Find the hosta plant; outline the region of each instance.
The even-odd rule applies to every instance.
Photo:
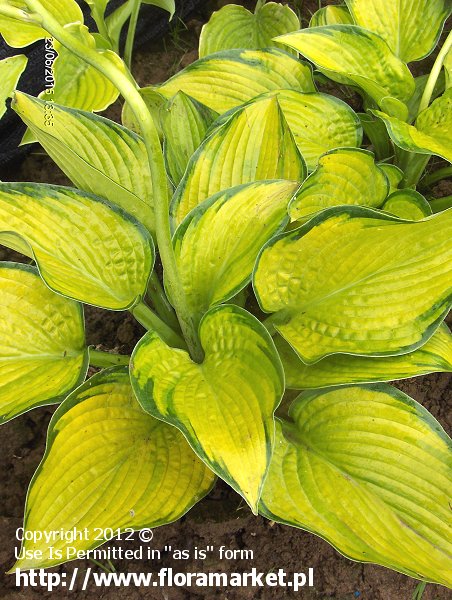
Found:
[[[26,60],[22,54],[0,63],[2,107],[7,98],[28,128],[29,139],[36,139],[72,181],[75,187],[9,182],[0,183],[0,242],[24,255],[24,264],[5,262],[0,265],[0,415],[4,422],[40,405],[61,402],[50,422],[46,452],[29,488],[24,528],[32,530],[89,529],[90,538],[76,543],[81,551],[97,546],[93,528],[134,529],[165,524],[180,517],[222,478],[245,499],[253,513],[316,533],[353,560],[377,563],[426,581],[452,586],[451,511],[451,441],[429,411],[386,382],[438,371],[452,371],[452,338],[444,321],[451,303],[452,215],[449,198],[431,199],[431,185],[452,172],[431,156],[452,160],[451,35],[442,44],[431,71],[415,78],[407,65],[433,52],[451,7],[448,0],[411,3],[347,0],[346,5],[321,9],[304,30],[290,7],[259,1],[255,13],[230,5],[215,13],[201,33],[199,60],[158,85],[140,88],[116,51],[119,39],[104,16],[107,1],[90,2],[100,32],[90,33],[74,0],[1,0],[0,32],[13,48],[52,36],[58,56],[54,72],[58,101],[47,92],[36,98],[18,91]],[[131,313],[148,331],[128,357],[86,347],[82,304]],[[61,562],[43,542],[26,542],[18,568],[50,567]],[[123,125],[96,114],[120,94],[124,97]],[[361,113],[323,90],[335,87],[360,94]],[[140,3],[127,1],[118,23],[131,17],[131,41]],[[70,63],[84,66],[71,89],[66,85]],[[89,364],[105,369],[84,382]]]

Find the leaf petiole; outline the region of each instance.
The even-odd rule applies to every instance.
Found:
[[[173,308],[168,300],[160,281],[155,271],[153,271],[149,281],[147,293],[152,303],[160,317],[171,327],[174,329],[179,329],[179,324]]]
[[[149,330],[155,331],[164,342],[171,346],[186,349],[186,344],[183,338],[172,329],[156,314],[143,302],[139,302],[136,306],[131,309],[131,312],[137,321],[144,327]]]
[[[128,29],[124,53],[124,59],[126,64],[129,69],[131,69],[132,61],[133,49],[138,19],[140,9],[141,5],[141,0],[129,0],[131,3],[131,14]]]
[[[97,350],[90,348],[89,351],[89,364],[94,367],[109,367],[114,366],[129,365],[130,359],[130,355],[125,355],[115,354],[108,352]]]
[[[425,176],[420,182],[423,187],[428,188],[440,181],[444,179],[452,177],[452,166],[448,166],[440,169],[430,174]]]
[[[452,30],[447,37],[436,59],[426,84],[419,107],[418,114],[419,114],[429,106],[431,98],[433,94],[435,86],[440,75],[443,64],[449,51],[452,47]]]

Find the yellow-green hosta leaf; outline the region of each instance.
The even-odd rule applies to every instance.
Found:
[[[408,151],[423,154],[435,154],[452,163],[452,146],[450,142],[452,135],[452,89],[449,88],[444,94],[435,100],[428,108],[421,112],[414,126],[379,111],[373,112],[382,119],[386,126],[389,134],[394,143],[401,148]]]
[[[315,91],[311,67],[285,52],[277,49],[257,50],[235,49],[217,53],[199,60],[193,63],[161,85],[157,86],[154,90],[169,99],[179,91],[183,91],[220,114],[238,106],[263,93],[274,90],[289,89],[307,92]]]
[[[16,87],[21,76],[26,67],[28,60],[25,55],[16,55],[0,61],[0,120],[6,112],[6,99],[11,96]]]
[[[395,55],[405,62],[419,60],[430,54],[437,44],[445,20],[451,12],[451,5],[450,0],[400,0],[396,2],[384,0],[345,0],[354,19],[357,24],[378,34],[385,40]]]
[[[155,229],[151,179],[148,165],[146,149],[141,138],[127,129],[105,118],[78,110],[52,104],[50,127],[45,117],[48,113],[48,107],[45,102],[22,93],[16,93],[13,105],[14,109],[46,151],[78,188],[106,198],[137,218],[151,231]]]
[[[218,193],[190,212],[175,233],[173,241],[178,268],[188,303],[193,313],[200,317],[214,304],[218,304],[235,296],[249,281],[259,251],[268,240],[285,226],[288,220],[287,207],[289,201],[298,187],[298,183],[287,181],[266,181],[243,185]]]
[[[92,550],[106,541],[99,536],[99,530],[140,529],[162,525],[180,518],[211,489],[215,477],[194,454],[180,432],[145,413],[134,396],[130,383],[127,368],[114,368],[99,373],[72,393],[57,410],[50,423],[46,452],[31,482],[27,498],[24,526],[25,531],[67,531],[72,530],[87,531],[82,540],[68,541],[62,536],[48,544],[45,540],[24,542],[22,551],[28,553],[28,557],[19,558],[14,568],[26,569],[51,567],[74,558],[69,552]],[[52,555],[49,549],[50,544],[55,549]],[[62,557],[58,557],[55,551],[61,551]],[[35,557],[42,550],[42,558]]]
[[[398,167],[392,164],[384,163],[378,163],[378,167],[383,171],[387,178],[389,183],[389,195],[398,190],[400,184],[404,176],[403,171]]]
[[[354,24],[354,21],[348,9],[345,5],[334,6],[333,4],[319,9],[313,15],[310,20],[309,27],[313,27],[337,24]]]
[[[4,7],[9,7],[16,10],[16,18],[0,14],[0,33],[3,37],[8,45],[17,48],[21,48],[50,36],[45,30],[30,20],[27,7],[23,0],[0,0],[0,9]],[[62,25],[79,22],[83,24],[83,14],[79,6],[75,0],[40,0],[41,4],[46,11]]]
[[[201,364],[194,363],[186,352],[168,347],[155,333],[149,331],[138,344],[132,356],[132,384],[138,400],[146,411],[180,429],[194,450],[207,465],[245,498],[252,510],[256,510],[272,452],[274,437],[274,412],[279,403],[284,387],[282,367],[271,337],[259,321],[243,309],[232,305],[223,305],[211,309],[201,321],[199,332],[205,358]]]
[[[417,191],[410,189],[406,189],[402,190],[398,190],[390,195],[381,208],[385,211],[406,220],[420,220],[432,214],[432,210],[427,200]]]
[[[452,47],[447,54],[443,63],[445,76],[445,85],[446,89],[448,89],[452,87]]]
[[[241,6],[230,4],[223,7],[218,11],[213,13],[208,23],[204,25],[201,33],[199,45],[199,54],[201,58],[219,51],[238,48],[259,49],[275,46],[273,37],[300,29],[300,23],[297,16],[290,7],[274,2],[270,2],[257,8],[254,13]]]
[[[0,262],[0,424],[37,406],[57,402],[84,379],[88,365],[88,359],[84,333],[83,311],[80,304],[60,296],[51,291],[42,281],[37,270],[33,267],[17,263]]]
[[[321,93],[306,93],[289,90],[282,90],[275,93],[269,93],[265,96],[276,96],[299,149],[307,164],[308,169],[312,171],[316,168],[320,156],[326,152],[339,147],[359,147],[362,142],[363,131],[358,115],[344,102],[330,95]]]
[[[291,422],[277,422],[277,441],[260,506],[260,513],[271,519],[310,531],[324,538],[343,554],[355,560],[380,564],[416,578],[452,586],[452,561],[450,494],[452,483],[451,441],[440,425],[428,411],[408,396],[386,384],[346,387],[330,390],[305,392],[295,400],[290,410]]]
[[[282,361],[285,373],[287,387],[291,389],[300,389],[321,388],[346,384],[378,382],[408,378],[434,372],[452,372],[452,336],[446,325],[442,324],[429,340],[421,347],[414,351],[404,355],[383,357],[368,357],[343,354],[335,354],[322,359],[314,364],[308,365],[302,362],[296,353],[286,341],[278,335],[274,341]]]
[[[350,148],[338,148],[327,153],[320,157],[317,169],[303,183],[290,205],[289,212],[292,220],[305,219],[327,207],[350,204],[377,208],[381,206],[387,196],[389,189],[388,181],[382,170],[375,163],[373,154],[365,150]]]
[[[71,188],[29,183],[0,183],[0,242],[33,257],[36,261],[42,277],[50,288],[61,294],[85,303],[113,310],[122,310],[132,307],[145,293],[154,260],[154,249],[151,235],[142,225],[122,210],[95,196]],[[18,239],[20,245],[14,245]]]
[[[207,131],[218,116],[218,114],[183,92],[178,92],[166,105],[161,112],[161,122],[164,138],[164,150],[167,170],[173,182],[177,186],[180,182],[188,164],[190,158],[201,143],[205,136]]]
[[[227,121],[217,128],[206,139],[192,157],[182,180],[174,195],[171,206],[171,214],[176,225],[180,224],[190,211],[215,193],[241,184],[265,180],[282,179],[302,182],[306,174],[305,164],[298,150],[292,134],[282,113],[276,97],[257,99],[234,113]]]
[[[360,87],[379,105],[384,101],[388,104],[387,97],[392,98],[391,107],[397,109],[400,103],[406,103],[414,92],[415,86],[414,80],[407,66],[393,54],[384,40],[372,32],[354,25],[343,25],[339,24],[312,28],[278,37],[278,41],[297,50],[323,71],[328,77],[341,83],[345,82]]]
[[[449,309],[452,296],[452,209],[417,222],[402,221],[383,212],[356,206],[340,206],[324,210],[298,229],[273,238],[264,248],[256,264],[253,283],[260,305],[265,312],[277,313],[272,316],[273,326],[295,349],[304,362],[309,364],[334,353],[380,356],[404,354],[421,346],[431,337]]]
[[[89,111],[102,111],[108,108],[119,97],[119,92],[109,79],[98,70],[74,54],[55,40],[54,47],[58,54],[53,66],[54,83],[51,96],[45,91],[39,96],[44,99],[51,98],[53,102],[73,108]],[[78,37],[80,42],[91,49],[96,49],[96,41],[85,25],[73,24],[65,27],[71,34]],[[124,71],[123,63],[115,53],[107,49],[98,48],[99,54],[110,60],[112,64]]]

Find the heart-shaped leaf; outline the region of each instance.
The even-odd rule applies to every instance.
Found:
[[[0,120],[6,112],[6,99],[11,96],[16,87],[21,76],[26,67],[28,59],[25,55],[16,55],[0,61]]]
[[[119,91],[110,80],[97,69],[79,57],[55,40],[54,47],[58,54],[53,65],[54,84],[50,97],[46,90],[39,96],[44,99],[50,98],[56,103],[70,107],[88,111],[103,111],[116,101],[119,95]],[[66,25],[66,30],[72,35],[78,38],[78,42],[91,49],[97,49],[98,53],[111,61],[113,65],[121,69],[125,73],[124,65],[119,56],[107,48],[97,47],[96,38],[91,34],[86,26],[79,24]]]
[[[406,395],[386,384],[370,386],[356,386],[304,393],[295,400],[290,410],[291,422],[277,422],[277,439],[269,473],[263,490],[260,512],[268,518],[310,531],[324,538],[346,556],[359,561],[377,563],[415,577],[451,586],[452,580],[450,566],[452,557],[450,495],[452,483],[451,441],[439,424],[427,410]]]
[[[22,48],[49,36],[48,32],[39,26],[30,21],[26,4],[23,0],[2,0],[1,4],[13,8],[17,10],[17,18],[0,15],[0,33],[3,37],[8,45],[15,48]],[[78,22],[83,23],[83,14],[79,6],[75,0],[40,0],[42,7],[61,25]]]
[[[267,48],[275,45],[272,39],[279,35],[300,29],[300,23],[297,16],[290,7],[274,2],[270,2],[257,7],[254,13],[241,6],[230,4],[223,7],[218,11],[213,13],[208,22],[202,29],[199,45],[199,54],[201,58],[219,51],[237,48],[258,49]]]
[[[263,311],[275,313],[271,318],[274,326],[307,364],[337,352],[361,355],[380,356],[404,354],[419,347],[429,339],[446,315],[451,303],[452,244],[452,209],[417,222],[403,221],[379,211],[353,206],[340,206],[325,210],[297,229],[273,238],[264,248],[258,259],[254,275],[254,288]]]
[[[384,173],[375,163],[373,154],[365,150],[350,148],[338,148],[327,153],[320,157],[317,169],[303,183],[290,205],[289,212],[292,220],[305,219],[325,208],[334,206],[350,204],[377,208],[383,205],[389,190],[389,183]]]
[[[173,183],[177,186],[182,178],[190,158],[201,143],[205,136],[207,131],[219,115],[183,92],[178,92],[166,105],[161,112],[161,122],[164,138],[164,151],[167,169]]]
[[[194,454],[180,432],[143,412],[132,392],[127,368],[114,368],[99,373],[72,393],[57,410],[50,423],[46,451],[30,485],[25,512],[24,531],[85,531],[83,538],[72,541],[64,536],[53,539],[49,545],[45,539],[37,541],[25,540],[22,551],[29,554],[18,559],[14,569],[47,568],[74,558],[71,552],[91,550],[106,541],[99,536],[99,531],[137,530],[166,524],[181,517],[211,489],[215,477]],[[37,557],[38,551],[42,551],[42,558]]]
[[[88,357],[85,342],[82,305],[53,293],[40,279],[38,271],[33,267],[17,263],[0,262],[0,422],[4,422],[37,406],[59,401],[72,389],[83,381],[88,365]]]
[[[302,389],[321,388],[346,384],[378,382],[408,378],[435,372],[452,372],[452,336],[447,326],[443,323],[424,345],[413,352],[399,356],[375,357],[354,356],[345,354],[334,354],[310,365],[305,365],[286,341],[280,336],[276,336],[275,343],[283,364],[286,378],[286,386],[291,389]]]
[[[261,94],[271,90],[290,89],[307,92],[315,91],[311,67],[305,63],[298,61],[295,57],[277,49],[259,50],[249,50],[235,49],[217,53],[194,62],[164,83],[154,89],[168,99],[179,91],[183,91],[220,114],[238,106]]]
[[[255,513],[271,455],[274,437],[274,425],[273,414],[280,401],[284,386],[282,367],[271,337],[257,319],[238,306],[223,305],[212,309],[203,318],[200,325],[200,340],[205,352],[205,360],[200,364],[194,363],[186,352],[167,347],[154,332],[147,333],[137,346],[132,357],[132,384],[137,397],[145,410],[181,430],[198,456],[216,473],[242,495]]]
[[[432,210],[427,200],[417,191],[410,189],[406,189],[402,190],[399,190],[391,194],[382,206],[382,210],[397,216],[403,219],[416,221],[424,218],[432,214]]]
[[[192,157],[182,180],[174,195],[171,206],[171,214],[175,223],[179,224],[192,209],[217,192],[245,183],[256,181],[279,179],[302,181],[306,174],[305,164],[298,150],[292,134],[275,97],[258,99],[235,111],[229,119],[215,130],[203,143]]]
[[[154,215],[152,203],[152,187],[145,146],[141,138],[132,132],[110,120],[85,112],[60,106],[55,104],[51,104],[52,126],[48,126],[45,117],[50,112],[46,102],[21,93],[16,93],[13,108],[30,129],[36,138],[56,163],[79,188],[106,198],[112,203],[121,207],[141,221],[152,232],[155,228]]]
[[[360,87],[379,105],[388,97],[393,99],[394,108],[401,103],[406,103],[414,92],[415,86],[414,80],[406,64],[396,57],[382,38],[370,31],[354,25],[343,25],[339,24],[308,29],[278,37],[278,41],[297,50],[327,74],[331,79]]]
[[[329,5],[319,9],[312,16],[308,27],[314,27],[338,24],[354,24],[354,21],[348,9],[345,5],[341,5],[337,6],[333,5]]]
[[[395,55],[405,62],[419,60],[430,54],[437,44],[445,20],[451,12],[451,5],[450,0],[408,0],[400,0],[396,2],[389,2],[385,0],[345,0],[357,24],[378,34],[385,40]]]
[[[190,308],[199,318],[213,305],[226,301],[238,293],[249,281],[259,251],[268,240],[285,226],[288,220],[287,207],[289,201],[298,187],[298,183],[287,181],[266,181],[243,185],[218,193],[190,212],[174,235],[173,241],[178,269]]]
[[[154,254],[152,238],[148,231],[138,222],[120,209],[95,196],[69,188],[39,184],[23,183],[0,183],[0,242],[35,258],[42,277],[48,286],[59,293],[82,302],[114,310],[124,310],[136,304],[145,293],[148,279],[153,268]]]
[[[438,98],[426,109],[420,113],[415,126],[410,125],[396,118],[378,111],[372,111],[382,119],[386,126],[389,134],[394,143],[401,148],[408,151],[423,154],[435,154],[452,163],[452,147],[450,142],[452,135],[452,89],[448,89],[443,95]]]
[[[308,169],[312,171],[316,168],[320,155],[339,147],[359,147],[362,142],[363,131],[358,115],[344,102],[328,94],[316,93],[305,93],[289,90],[283,90],[275,93],[270,93],[266,96],[276,95],[282,111],[294,137],[296,143],[307,164]]]

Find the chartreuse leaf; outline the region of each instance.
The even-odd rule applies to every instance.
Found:
[[[207,131],[218,116],[215,112],[200,103],[183,92],[179,92],[169,101],[161,112],[161,123],[164,136],[164,153],[168,172],[174,184],[178,185],[184,173],[190,158],[201,143],[205,136]]]
[[[110,120],[89,113],[52,104],[52,126],[47,126],[45,102],[22,93],[16,93],[13,107],[51,157],[73,182],[79,188],[106,198],[111,202],[121,207],[141,221],[152,232],[155,227],[152,200],[152,188],[145,147],[142,139],[132,132]]]
[[[153,266],[154,256],[152,237],[142,225],[120,209],[95,196],[69,188],[39,184],[23,183],[0,183],[0,242],[33,257],[37,263],[41,276],[49,287],[61,294],[86,303],[114,310],[122,310],[132,307],[144,295]]]
[[[389,190],[388,180],[382,170],[375,163],[373,154],[365,150],[350,148],[338,148],[327,153],[320,157],[318,168],[303,183],[290,205],[289,212],[292,220],[304,219],[327,207],[349,204],[368,206],[376,208],[380,207],[384,202]]]
[[[450,49],[446,56],[443,64],[445,77],[445,85],[446,89],[448,89],[452,87],[452,49]]]
[[[82,540],[67,541],[64,536],[52,541],[54,551],[51,555],[47,541],[24,541],[23,549],[30,555],[42,552],[42,558],[19,558],[14,569],[47,568],[74,558],[69,552],[92,550],[107,540],[99,539],[99,531],[134,529],[159,526],[177,520],[209,491],[214,481],[214,476],[195,455],[179,431],[145,413],[134,397],[126,368],[114,368],[99,373],[72,393],[57,410],[50,423],[45,454],[30,484],[25,512],[24,531],[68,531],[74,529],[86,532]],[[57,558],[57,551],[61,551],[62,557]]]
[[[298,186],[297,182],[283,181],[265,181],[238,186],[216,194],[190,212],[176,232],[173,241],[179,271],[188,303],[193,313],[201,317],[211,305],[220,303],[233,297],[248,283],[258,254],[263,245],[288,222],[287,206]]]
[[[271,92],[265,96],[276,95],[282,111],[294,137],[296,143],[307,164],[308,170],[315,170],[319,157],[330,150],[340,147],[359,147],[362,142],[363,132],[359,117],[346,103],[330,95],[321,93],[306,93],[289,90],[282,90],[275,93]]]
[[[33,267],[17,263],[0,262],[0,424],[37,406],[57,402],[84,379],[88,365],[87,349],[85,343],[82,305],[53,293],[42,281],[37,270]]]
[[[8,45],[17,48],[25,47],[39,40],[46,38],[49,34],[44,29],[30,21],[26,5],[23,0],[1,0],[0,5],[17,9],[17,18],[0,15],[0,33],[3,37]],[[62,25],[79,22],[83,24],[83,14],[79,6],[75,0],[40,0],[41,4],[46,11]]]
[[[194,363],[186,352],[168,347],[154,332],[148,332],[138,344],[133,353],[131,379],[136,396],[145,410],[181,430],[198,456],[216,473],[242,495],[255,512],[272,452],[274,437],[274,425],[273,414],[280,401],[284,388],[284,378],[280,361],[270,336],[262,324],[245,310],[233,305],[223,305],[211,309],[202,319],[199,331],[201,343],[205,352],[205,360],[200,364]]]
[[[410,189],[406,189],[402,190],[399,190],[391,194],[382,206],[382,210],[386,211],[403,219],[410,220],[420,220],[432,214],[432,210],[427,200],[417,191]]]
[[[0,120],[6,111],[6,101],[15,89],[22,74],[26,67],[28,59],[25,55],[16,55],[0,61]]]
[[[220,114],[238,106],[263,93],[274,90],[289,89],[308,92],[315,91],[311,67],[283,51],[277,49],[257,50],[234,49],[215,54],[196,61],[159,86],[153,89],[169,99],[179,91],[183,91]]]
[[[346,387],[330,390],[305,392],[295,400],[290,409],[291,422],[277,422],[277,439],[259,510],[265,517],[310,531],[324,538],[346,556],[355,560],[380,564],[412,576],[445,585],[452,586],[451,561],[452,557],[450,495],[452,483],[451,440],[430,413],[416,402],[398,390],[386,384]]]
[[[116,101],[119,95],[119,91],[105,75],[82,59],[78,57],[55,40],[54,47],[58,54],[53,66],[54,84],[51,98],[55,103],[88,111],[103,111]],[[85,25],[72,24],[65,27],[71,34],[78,37],[80,42],[92,49],[96,49],[96,40]],[[124,67],[122,61],[115,53],[108,49],[97,48],[100,55],[107,58],[117,67],[124,71]],[[46,90],[39,97],[47,98]]]
[[[431,53],[438,41],[445,20],[451,12],[451,5],[450,0],[418,0],[414,3],[410,0],[400,0],[396,2],[388,2],[384,0],[345,0],[356,23],[380,35],[387,43],[396,56],[405,62],[419,60]]]
[[[415,86],[414,80],[407,66],[393,54],[384,40],[372,32],[357,26],[337,24],[328,26],[316,27],[278,37],[278,41],[295,49],[325,72],[328,77],[341,83],[345,82],[361,87],[379,106],[384,101],[399,113],[407,110],[404,106],[414,92]]]
[[[382,119],[386,126],[389,134],[394,143],[401,148],[408,151],[423,154],[436,154],[452,163],[452,146],[450,142],[452,135],[452,89],[448,89],[443,95],[438,98],[426,109],[420,113],[415,126],[410,125],[396,118],[378,111],[373,112]]]
[[[429,339],[449,309],[451,297],[452,241],[452,209],[418,222],[407,222],[378,211],[356,206],[340,206],[325,210],[297,229],[273,238],[264,248],[258,260],[254,274],[254,288],[263,311],[274,313],[272,320],[274,326],[308,365],[332,353],[379,356],[404,354],[419,347]]]
[[[403,172],[400,168],[395,165],[386,163],[378,163],[378,167],[383,171],[387,178],[389,183],[389,195],[398,190],[400,184],[404,176]]]
[[[234,186],[255,181],[279,179],[302,181],[306,174],[306,168],[287,123],[282,113],[276,97],[257,99],[234,113],[227,121],[213,131],[191,158],[184,176],[174,195],[170,210],[175,223],[179,224],[191,210],[215,193]]]
[[[334,354],[310,365],[303,363],[295,352],[285,340],[278,335],[275,339],[275,343],[284,367],[287,387],[291,389],[301,389],[320,388],[348,384],[387,381],[412,377],[434,372],[452,372],[452,337],[446,325],[442,324],[428,341],[421,347],[414,351],[404,355],[383,357],[374,357],[356,356],[344,354]]]
[[[208,23],[204,25],[201,33],[199,45],[199,54],[201,58],[219,51],[237,48],[258,49],[276,46],[272,39],[276,36],[300,29],[300,23],[297,16],[290,7],[274,2],[270,2],[257,7],[254,13],[241,6],[230,4],[223,7],[218,11],[213,13]]]
[[[354,24],[354,21],[346,5],[333,6],[335,5],[331,5],[318,9],[312,16],[308,27],[314,27],[338,24]]]

